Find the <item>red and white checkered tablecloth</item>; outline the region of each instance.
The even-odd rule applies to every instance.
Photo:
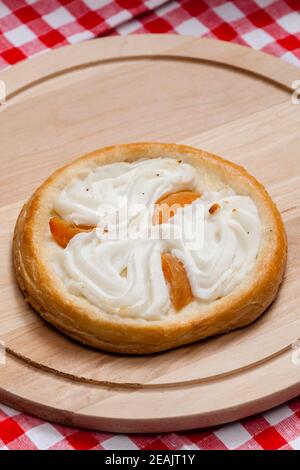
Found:
[[[208,37],[235,42],[275,55],[300,67],[300,0],[184,0],[180,1],[152,0],[1,0],[0,5],[0,69],[53,48],[101,36],[136,33],[176,33],[198,37]],[[213,429],[155,435],[117,435],[89,432],[51,424],[19,412],[0,404],[0,449],[109,449],[113,450],[130,449],[192,449],[300,449],[300,397],[284,405],[262,414]]]

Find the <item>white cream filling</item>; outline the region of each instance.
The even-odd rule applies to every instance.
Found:
[[[152,220],[153,204],[163,195],[184,189],[194,189],[197,185],[197,173],[191,166],[166,157],[148,160],[140,160],[135,163],[117,163],[103,166],[81,177],[75,179],[61,191],[54,207],[60,216],[77,224],[97,224],[97,230],[76,235],[64,250],[53,245],[52,262],[57,273],[70,293],[82,296],[106,312],[128,317],[150,319],[161,319],[170,312],[169,292],[162,270],[160,253],[169,251],[184,263],[195,299],[204,302],[212,301],[231,292],[254,266],[259,249],[261,226],[257,208],[250,197],[236,195],[232,189],[206,192],[189,206],[178,210],[175,216],[165,224],[152,227],[152,238],[147,237],[149,230],[147,223]],[[203,215],[203,231],[193,231],[193,246],[181,226],[189,226],[194,212],[198,208]],[[120,227],[125,228],[120,239],[111,239]],[[221,207],[212,215],[209,210],[214,203]],[[119,208],[119,218],[111,211],[111,206]],[[128,200],[127,212],[122,210]],[[168,234],[162,240],[158,234]]]
[[[115,210],[118,210],[120,217],[117,223],[130,228],[130,232],[136,232],[144,222],[148,214],[138,206],[151,207],[160,197],[168,193],[181,190],[194,185],[196,180],[196,172],[190,165],[181,163],[173,159],[158,158],[156,159],[140,160],[134,163],[121,162],[98,167],[96,170],[87,172],[86,176],[74,179],[69,185],[62,190],[54,206],[54,210],[66,220],[72,221],[76,224],[96,225],[100,228],[108,228],[113,229],[115,224]]]

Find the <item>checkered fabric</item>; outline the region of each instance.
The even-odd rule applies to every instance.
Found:
[[[0,69],[53,48],[100,36],[124,35],[132,33],[176,33],[198,37],[210,37],[234,42],[275,55],[300,67],[300,0],[184,0],[180,1],[152,0],[1,0],[0,5]],[[130,449],[191,449],[300,449],[300,397],[284,405],[260,415],[214,429],[157,435],[115,435],[82,431],[48,423],[26,415],[0,404],[0,449],[109,449],[113,450]]]
[[[156,435],[152,434],[146,435],[131,434],[127,436],[114,434],[90,432],[49,423],[19,412],[0,404],[0,450],[38,450],[65,450],[172,450],[184,449],[189,450],[225,450],[229,449],[250,450],[300,450],[300,397],[291,402],[259,415],[219,427],[202,430],[189,431]]]
[[[156,0],[29,0],[1,0],[0,5],[0,69],[56,47],[100,36],[123,35],[133,33],[176,33],[198,37],[209,37],[234,42],[275,55],[300,66],[300,0],[238,0],[234,1],[214,0],[186,0],[178,1]]]

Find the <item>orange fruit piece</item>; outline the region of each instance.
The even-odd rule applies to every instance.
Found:
[[[178,208],[183,207],[190,204],[202,195],[198,193],[190,190],[181,191],[172,193],[165,195],[158,199],[155,205],[155,210],[153,216],[153,225],[165,223],[174,216]]]
[[[169,253],[161,254],[162,267],[163,273],[167,283],[169,284],[171,301],[176,311],[180,310],[187,305],[192,301],[193,297],[190,284],[187,275],[186,271],[182,262],[176,257]]]
[[[59,217],[52,217],[49,221],[50,230],[54,239],[57,243],[59,245],[64,248],[68,245],[69,242],[73,237],[79,233],[92,231],[96,227],[92,226],[82,225],[78,225],[78,226]]]

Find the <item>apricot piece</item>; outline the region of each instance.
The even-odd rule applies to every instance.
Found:
[[[80,225],[76,225],[61,218],[56,216],[49,219],[49,224],[51,233],[57,244],[64,248],[68,245],[69,241],[76,235],[79,233],[92,231],[95,227],[94,226]]]
[[[169,253],[162,253],[161,256],[162,268],[165,279],[169,286],[170,290],[170,298],[173,305],[176,311],[180,310],[191,302],[193,298],[191,287],[188,279],[186,271],[182,262],[176,257]]]
[[[153,216],[153,225],[165,223],[171,218],[175,215],[176,211],[180,208],[190,204],[201,196],[199,193],[193,191],[187,190],[172,193],[165,195],[158,199],[155,205],[155,210]]]

